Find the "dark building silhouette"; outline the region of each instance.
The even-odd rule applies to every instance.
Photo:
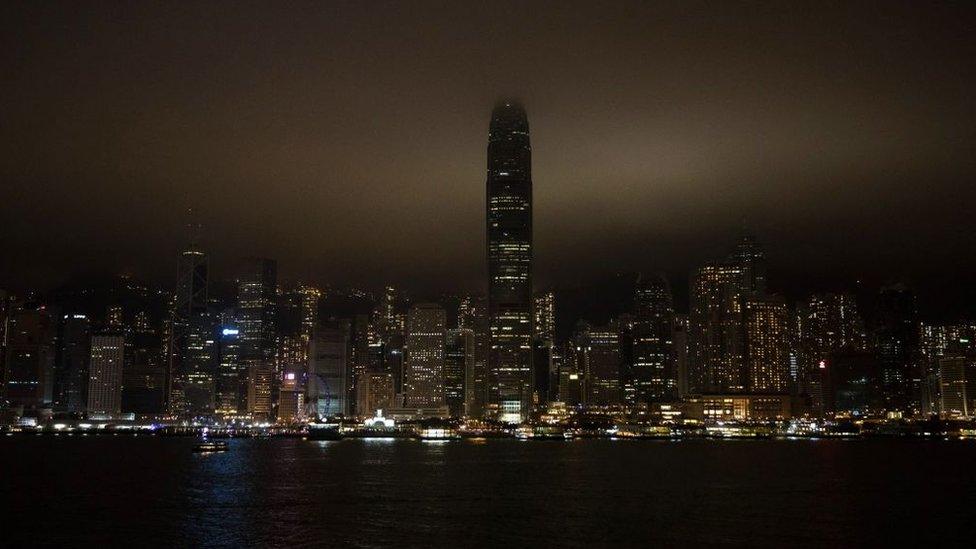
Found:
[[[677,378],[675,368],[675,359],[672,338],[674,319],[673,302],[670,288],[666,280],[661,276],[649,276],[639,279],[635,291],[634,317],[632,324],[633,351],[633,361],[630,370],[630,378],[626,383],[633,392],[633,398],[638,402],[658,402],[675,400],[677,393]]]
[[[12,306],[8,316],[5,365],[3,384],[3,396],[13,405],[22,406],[26,409],[39,409],[51,403],[53,398],[55,354],[56,322],[46,306],[32,302],[21,302]]]
[[[466,391],[465,384],[467,377],[466,373],[472,368],[474,359],[475,340],[473,330],[465,328],[447,330],[446,335],[445,356],[443,374],[444,396],[452,417],[462,417],[465,412],[465,401]]]
[[[887,410],[901,410],[907,413],[921,411],[922,389],[919,349],[920,328],[915,295],[909,288],[901,284],[885,286],[879,293],[874,330],[874,340],[879,361],[883,398]]]
[[[61,333],[59,338],[58,361],[54,391],[55,401],[59,409],[71,413],[82,413],[86,410],[88,397],[88,368],[90,357],[90,348],[92,332],[91,323],[86,314],[72,313],[63,315],[60,328]]]
[[[488,404],[497,412],[504,413],[511,419],[516,414],[526,415],[531,405],[533,388],[532,351],[533,320],[532,263],[532,206],[531,151],[527,118],[524,108],[514,101],[504,101],[497,104],[492,113],[487,159],[487,257],[489,281],[488,301],[490,346],[489,357]]]

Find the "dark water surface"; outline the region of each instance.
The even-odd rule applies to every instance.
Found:
[[[522,442],[511,440],[428,443],[407,440],[314,442],[293,439],[233,440],[228,453],[208,455],[190,453],[195,440],[151,437],[5,437],[0,440],[0,545],[15,547],[46,545],[237,546],[241,545],[386,547],[445,546],[612,546],[627,545],[852,546],[931,543],[970,547],[976,522],[976,443],[883,440],[847,441],[628,441]]]

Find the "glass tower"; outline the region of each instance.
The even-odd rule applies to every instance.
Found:
[[[487,158],[487,256],[489,281],[488,304],[490,341],[488,403],[495,411],[505,415],[502,420],[518,421],[527,414],[532,402],[532,247],[532,206],[531,151],[527,118],[524,108],[514,101],[501,101],[494,108],[490,122]]]

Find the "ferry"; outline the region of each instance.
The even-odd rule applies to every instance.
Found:
[[[455,429],[448,427],[423,427],[415,432],[415,437],[427,441],[441,441],[456,440],[461,437]]]
[[[210,440],[202,440],[193,447],[193,453],[215,453],[228,451],[230,449],[228,442],[221,440],[216,441]]]
[[[705,429],[704,436],[708,438],[729,439],[765,439],[772,438],[772,433],[769,428],[762,426],[734,425],[719,425],[715,426],[710,426]]]
[[[306,440],[341,440],[343,437],[339,423],[310,423],[308,426]]]
[[[625,424],[618,427],[612,435],[618,438],[637,439],[667,439],[676,438],[679,436],[668,426],[655,425]]]
[[[516,437],[520,440],[567,440],[572,438],[572,434],[563,428],[558,426],[540,425],[534,426],[521,426],[515,432]]]

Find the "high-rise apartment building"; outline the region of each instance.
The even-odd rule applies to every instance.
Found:
[[[750,393],[784,393],[790,390],[790,356],[789,337],[790,319],[785,303],[780,298],[754,295],[743,300],[744,363],[747,374],[747,388]]]

